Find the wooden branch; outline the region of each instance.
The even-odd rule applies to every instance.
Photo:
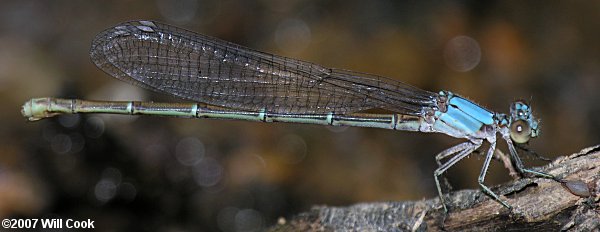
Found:
[[[458,231],[462,230],[475,231],[505,231],[514,230],[537,231],[592,231],[600,228],[600,198],[599,194],[600,182],[600,145],[584,149],[578,153],[565,157],[560,157],[551,163],[538,170],[554,175],[562,181],[539,178],[520,178],[493,189],[515,208],[510,211],[488,197],[479,190],[464,190],[451,193],[446,196],[451,205],[451,212],[445,215],[437,197],[420,201],[365,203],[344,207],[315,206],[310,211],[294,216],[290,221],[282,220],[268,230],[273,231]]]

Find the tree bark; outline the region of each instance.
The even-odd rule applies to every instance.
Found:
[[[560,181],[541,178],[520,178],[492,189],[513,206],[512,212],[478,190],[461,190],[446,195],[446,199],[451,206],[449,214],[445,214],[437,198],[418,201],[363,203],[345,207],[314,206],[310,211],[301,213],[288,220],[281,219],[279,223],[271,227],[269,231],[459,231],[463,230],[474,231],[509,231],[513,230],[534,231],[600,231],[600,195],[600,145],[584,149],[578,153],[565,157],[559,157],[551,163],[537,170],[554,175]]]

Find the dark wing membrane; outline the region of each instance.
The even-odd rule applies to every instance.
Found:
[[[434,103],[435,93],[428,92],[397,81],[377,76],[349,71],[328,68],[311,63],[257,51],[232,43],[206,36],[168,25],[149,21],[137,21],[120,24],[97,35],[93,42],[90,54],[93,62],[100,68],[112,76],[129,83],[159,92],[173,95],[185,99],[245,111],[257,111],[264,110],[274,113],[309,114],[320,113],[347,113],[376,108],[381,108],[400,113],[415,115],[421,114],[423,107],[431,107]]]

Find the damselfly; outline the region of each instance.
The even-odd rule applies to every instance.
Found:
[[[518,171],[552,179],[551,175],[524,168],[513,143],[521,144],[538,135],[538,122],[532,114],[530,106],[522,101],[513,102],[508,115],[490,111],[450,91],[430,92],[390,79],[374,75],[324,67],[316,64],[257,51],[232,43],[161,23],[149,21],[133,21],[120,24],[102,32],[94,39],[90,53],[92,61],[101,69],[110,75],[128,83],[198,103],[164,103],[129,101],[124,102],[50,98],[35,98],[28,101],[22,106],[22,114],[31,121],[62,114],[89,113],[132,114],[246,120],[252,121],[305,123],[338,126],[368,127],[410,131],[443,133],[466,141],[443,151],[435,157],[439,167],[433,173],[442,206],[447,210],[440,185],[439,178],[446,170],[476,150],[486,141],[490,143],[478,181],[482,191],[506,207],[512,207],[488,188],[484,183],[489,164],[495,151],[498,133],[505,141]],[[370,109],[383,109],[393,113],[385,114],[360,113]]]

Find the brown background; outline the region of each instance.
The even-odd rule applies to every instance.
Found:
[[[599,3],[595,1],[492,1],[488,2],[470,1],[323,1],[192,1],[26,1],[0,2],[0,96],[2,108],[0,134],[0,218],[52,218],[93,219],[97,228],[108,230],[142,229],[159,230],[251,231],[271,225],[281,216],[291,216],[316,204],[347,205],[358,202],[412,200],[436,196],[432,175],[435,165],[434,154],[462,141],[445,136],[359,128],[328,128],[323,126],[139,117],[72,116],[28,124],[19,114],[20,105],[31,97],[54,96],[92,99],[178,101],[172,98],[124,84],[98,70],[89,60],[89,46],[95,34],[122,21],[145,19],[158,20],[241,44],[256,49],[335,67],[387,76],[431,91],[452,90],[492,110],[506,112],[511,101],[521,98],[531,101],[536,115],[541,119],[541,137],[532,141],[530,147],[548,157],[569,154],[600,141],[600,82]],[[472,37],[480,46],[481,60],[475,68],[466,72],[457,71],[447,60],[450,40],[461,35]],[[456,188],[475,188],[482,158],[475,155],[451,169],[447,175]],[[508,175],[498,162],[493,162],[488,179],[490,185],[507,180]],[[524,155],[527,165],[543,164]]]

